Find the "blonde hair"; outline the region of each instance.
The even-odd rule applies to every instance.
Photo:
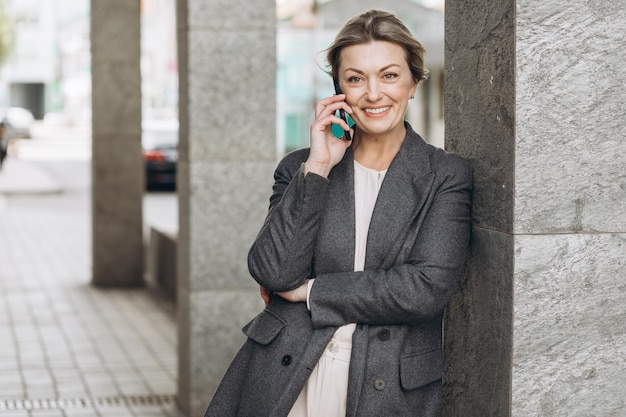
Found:
[[[340,52],[344,47],[368,43],[374,41],[387,41],[401,46],[405,51],[408,64],[414,80],[417,84],[427,79],[429,71],[424,66],[423,56],[425,49],[420,42],[416,40],[404,23],[393,14],[385,11],[377,10],[370,10],[353,18],[346,23],[337,35],[334,41],[326,51],[326,58],[329,68],[328,73],[336,80],[338,73]]]

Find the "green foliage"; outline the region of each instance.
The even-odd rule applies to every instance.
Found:
[[[9,16],[5,13],[3,2],[0,0],[0,66],[3,64],[10,54],[15,42],[14,27],[13,23]]]

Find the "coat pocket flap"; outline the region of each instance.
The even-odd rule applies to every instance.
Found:
[[[285,326],[286,324],[282,319],[267,310],[265,310],[258,314],[255,318],[242,328],[243,333],[252,340],[262,345],[266,345],[273,341]]]
[[[403,389],[408,390],[415,389],[442,378],[444,373],[443,353],[438,349],[434,349],[423,353],[402,357],[400,363],[400,378]]]

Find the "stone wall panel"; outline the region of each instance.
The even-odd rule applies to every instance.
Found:
[[[626,322],[623,317],[626,303],[626,234],[566,234],[545,236],[517,236],[515,240],[516,251],[514,344],[515,356],[513,367],[513,416],[614,416],[621,415],[626,408],[624,360],[626,356]]]

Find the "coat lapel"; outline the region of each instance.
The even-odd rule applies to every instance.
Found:
[[[406,237],[411,233],[416,233],[416,228],[421,211],[431,192],[434,176],[430,167],[429,149],[421,138],[407,126],[407,136],[400,150],[392,162],[383,181],[371,219],[368,237],[365,269],[378,268],[390,268],[396,261],[396,257],[403,244],[407,241]]]
[[[329,177],[329,186],[326,204],[325,213],[322,217],[317,239],[321,244],[317,245],[315,265],[317,273],[345,271],[351,271],[354,267],[355,235],[354,178],[354,170],[352,149],[348,148],[341,162],[335,166]]]

